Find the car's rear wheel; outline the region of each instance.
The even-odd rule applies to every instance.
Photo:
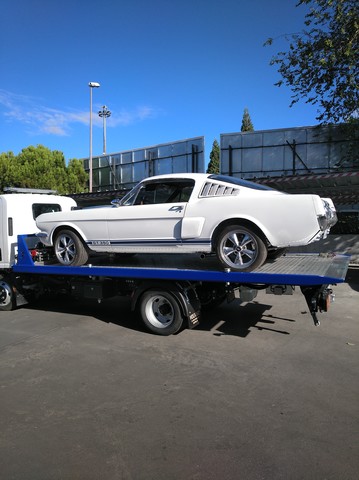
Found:
[[[81,240],[76,233],[71,230],[65,230],[65,229],[58,232],[55,238],[54,245],[55,254],[59,262],[64,265],[69,266],[79,266],[83,265],[87,262],[88,258],[88,253],[84,245]]]
[[[267,249],[265,244],[261,237],[249,228],[238,225],[231,225],[224,228],[219,235],[216,246],[217,257],[224,267],[239,271],[251,271],[259,267],[265,262],[267,255]]]

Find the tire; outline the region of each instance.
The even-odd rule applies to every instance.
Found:
[[[224,267],[237,271],[251,271],[261,266],[265,261],[267,257],[267,249],[265,243],[258,235],[248,228],[238,225],[229,225],[219,235],[216,247],[217,257]]]
[[[12,285],[7,282],[3,280],[0,280],[0,311],[10,311],[16,308],[16,297]]]
[[[62,265],[69,266],[79,266],[83,265],[87,262],[88,258],[88,253],[84,245],[81,240],[76,233],[71,230],[62,230],[55,236],[54,246],[55,254],[58,260]]]
[[[170,292],[158,290],[149,290],[144,293],[140,299],[139,310],[143,321],[147,328],[154,333],[165,336],[167,335],[171,335],[179,331],[183,323],[183,319],[179,305],[174,295]]]

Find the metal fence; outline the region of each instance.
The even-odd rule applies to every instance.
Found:
[[[204,137],[196,137],[179,141],[105,155],[93,157],[92,169],[93,175],[93,191],[101,191],[131,188],[140,181],[145,178],[155,175],[172,173],[195,172],[201,173],[205,171],[204,146]],[[84,168],[89,174],[89,163],[88,159],[84,159]]]
[[[350,126],[342,125],[340,126],[329,126],[305,127],[237,133],[221,134],[221,173],[248,178],[274,177],[292,175],[332,173],[340,171],[353,171],[355,161],[353,153],[358,151],[359,139],[358,131],[353,138],[352,131],[348,134]]]

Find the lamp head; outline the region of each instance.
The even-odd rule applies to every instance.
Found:
[[[88,86],[92,88],[96,88],[100,87],[100,84],[96,82],[89,82]]]

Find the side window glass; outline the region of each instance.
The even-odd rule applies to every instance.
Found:
[[[154,203],[168,203],[172,202],[172,196],[175,195],[177,189],[176,185],[168,184],[160,184],[157,186],[156,193],[156,202]]]
[[[32,205],[33,218],[35,219],[40,215],[44,213],[48,213],[61,211],[61,206],[58,204],[42,204],[40,203],[36,204],[36,203]]]
[[[191,185],[183,185],[182,189],[181,190],[180,197],[179,201],[184,202],[188,202],[190,198],[193,188],[193,184]]]
[[[186,181],[184,182],[172,183],[165,186],[167,187],[166,194],[163,195],[164,201],[165,203],[188,202],[192,192],[194,186],[194,182],[190,181]]]
[[[190,181],[185,181],[187,182],[181,182],[177,184],[171,197],[169,201],[173,203],[176,202],[188,202],[190,198],[194,186],[194,182]]]
[[[176,185],[166,184],[152,184],[152,183],[144,186],[140,191],[135,201],[135,205],[158,204],[164,203],[168,203],[170,198],[176,189]]]
[[[157,204],[181,202],[187,202],[191,195],[194,185],[194,181],[184,181],[184,182],[152,183],[146,185],[141,188],[133,205]]]
[[[154,198],[155,200],[155,185],[151,184],[149,184],[144,186],[144,187],[140,189],[136,199],[134,203],[134,205],[140,205],[153,204],[155,203]]]

